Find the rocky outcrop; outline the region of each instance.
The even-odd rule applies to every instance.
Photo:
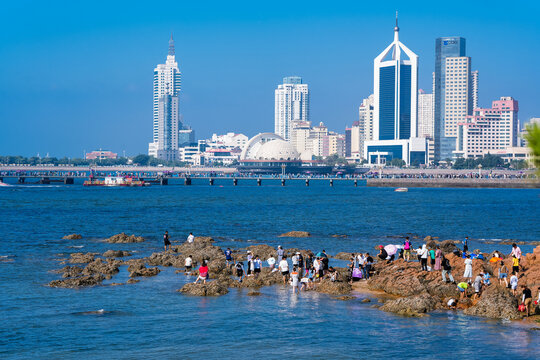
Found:
[[[277,271],[272,272],[269,268],[263,268],[258,276],[245,276],[242,282],[235,280],[229,283],[229,287],[242,288],[259,288],[265,286],[270,286],[283,283],[283,278],[281,274]],[[224,282],[220,276],[220,282]]]
[[[75,240],[82,239],[82,235],[78,234],[69,234],[71,235],[67,235],[62,238],[64,240]]]
[[[185,284],[182,288],[176,291],[186,294],[197,296],[219,296],[227,294],[229,292],[228,287],[216,281],[212,281],[205,284],[201,283],[196,284],[192,283]]]
[[[184,264],[185,257],[169,252],[160,252],[158,253],[154,253],[147,259],[148,265],[153,266],[157,266],[174,267],[178,268],[183,267],[185,263]]]
[[[128,267],[129,276],[132,277],[148,277],[155,276],[159,274],[161,270],[160,269],[156,267],[152,268],[148,268],[143,264],[133,264]]]
[[[102,256],[107,257],[116,257],[114,258],[120,257],[124,257],[131,256],[131,253],[127,251],[117,250],[109,250],[105,252],[104,252]]]
[[[347,261],[351,259],[352,255],[352,253],[344,252],[340,252],[333,256],[331,257],[333,258],[341,260],[347,260]]]
[[[304,231],[292,231],[279,235],[279,237],[291,237],[302,238],[309,237],[312,235],[308,232]]]
[[[476,304],[464,310],[464,314],[493,318],[506,319],[510,320],[517,319],[521,317],[520,313],[517,311],[518,301],[511,293],[508,289],[497,285],[491,285],[484,291]]]
[[[77,277],[78,276],[82,274],[83,269],[82,267],[74,266],[68,266],[70,265],[66,266],[61,269],[54,271],[56,273],[61,273],[63,278]]]
[[[103,274],[104,275],[113,275],[119,272],[119,267],[121,264],[121,262],[113,259],[109,259],[105,261],[100,258],[98,258],[93,261],[87,264],[87,265],[82,272],[83,275]]]
[[[140,282],[140,280],[131,278],[125,282],[128,284],[134,284]]]
[[[387,301],[380,308],[381,310],[394,313],[405,316],[411,316],[418,317],[423,316],[427,313],[436,309],[439,300],[426,293],[422,293],[424,294],[410,296]]]
[[[74,264],[90,263],[90,262],[94,261],[95,255],[97,254],[93,253],[82,253],[78,252],[80,253],[74,253],[70,254],[70,257],[68,261],[69,263]]]
[[[352,291],[352,287],[349,283],[345,282],[333,282],[328,279],[324,279],[315,284],[315,291],[332,295],[343,295],[348,294]]]
[[[540,286],[540,246],[537,246],[533,251],[533,253],[527,254],[521,258],[521,265],[524,271],[520,275],[519,281],[520,285],[526,285],[532,290],[538,289]]]
[[[182,245],[176,246],[174,247],[174,251],[181,253],[184,257],[180,258],[183,259],[187,256],[191,255],[195,263],[201,264],[203,260],[210,261],[217,260],[221,260],[225,263],[225,256],[221,248],[217,246],[213,245],[213,239],[209,237],[196,237],[193,243],[184,242]]]
[[[114,235],[106,240],[106,242],[111,243],[135,243],[144,242],[144,238],[140,236],[132,235],[128,235],[122,232],[122,233]]]
[[[345,234],[335,234],[331,236],[334,238],[346,238],[349,236]]]
[[[82,287],[95,286],[101,284],[105,277],[99,273],[95,275],[90,275],[72,278],[52,281],[47,285],[51,287],[70,288],[78,288]]]

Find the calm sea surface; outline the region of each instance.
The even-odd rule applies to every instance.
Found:
[[[290,288],[280,286],[263,288],[261,297],[246,296],[247,290],[234,290],[219,298],[189,297],[176,292],[189,279],[169,268],[153,278],[142,279],[140,283],[122,286],[101,286],[77,290],[49,288],[43,285],[59,277],[50,271],[61,267],[56,260],[62,254],[81,251],[103,252],[108,249],[137,251],[135,256],[145,256],[162,249],[162,233],[167,229],[173,240],[184,240],[188,233],[213,236],[219,246],[242,247],[258,243],[323,250],[333,254],[342,251],[371,251],[376,244],[401,243],[397,237],[408,234],[437,236],[442,239],[460,239],[468,235],[473,249],[510,251],[510,246],[484,243],[504,239],[539,241],[540,190],[531,189],[410,189],[408,193],[395,193],[393,189],[353,187],[351,182],[338,182],[331,189],[326,182],[312,181],[310,188],[290,181],[285,188],[268,181],[261,188],[245,181],[236,187],[224,181],[211,188],[203,181],[190,186],[154,186],[147,188],[84,188],[80,186],[17,186],[0,189],[0,338],[0,359],[54,358],[76,359],[85,358],[121,359],[272,358],[439,358],[540,359],[540,332],[521,322],[508,323],[464,316],[454,312],[437,312],[420,319],[405,318],[382,312],[360,301],[365,295],[351,301],[337,301],[326,295],[311,292],[293,295]],[[148,241],[140,244],[105,244],[103,239],[119,232],[142,234]],[[314,234],[310,239],[278,239],[279,234],[291,230],[305,230]],[[129,276],[123,267],[111,282],[125,282]],[[69,233],[82,233],[83,240],[60,240]],[[347,234],[348,238],[333,238],[332,234]],[[531,251],[532,246],[522,246],[523,251]]]

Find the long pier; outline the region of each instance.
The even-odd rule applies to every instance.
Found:
[[[455,188],[540,188],[540,179],[501,178],[494,179],[488,178],[371,178],[365,180],[368,187],[408,187]]]

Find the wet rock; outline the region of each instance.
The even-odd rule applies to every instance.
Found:
[[[225,261],[225,256],[223,252],[220,247],[213,245],[213,239],[210,237],[196,237],[193,243],[185,242],[181,245],[172,248],[183,255],[182,259],[187,256],[191,255],[195,263],[200,263],[204,260],[210,261],[218,259]]]
[[[249,291],[247,294],[247,296],[260,296],[261,294],[260,292],[252,290],[253,291]]]
[[[349,283],[345,282],[333,282],[328,279],[324,279],[315,285],[315,290],[318,292],[325,293],[333,295],[341,295],[348,294],[352,291],[352,287]]]
[[[251,251],[252,255],[254,256],[258,255],[261,260],[265,261],[272,256],[276,257],[277,260],[277,248],[264,244],[260,244],[262,245],[255,245],[246,247],[242,257],[242,260],[245,260],[247,255],[247,251]]]
[[[229,291],[226,286],[216,281],[212,281],[205,284],[201,283],[196,284],[192,283],[185,284],[182,288],[176,291],[186,294],[198,296],[219,296],[227,294]]]
[[[51,287],[70,288],[78,288],[82,287],[95,286],[101,284],[104,279],[104,276],[100,274],[92,275],[64,279],[52,281],[47,285]]]
[[[132,279],[127,280],[127,282],[125,283],[130,284],[134,284],[140,282],[140,280],[131,278]]]
[[[334,238],[346,238],[349,236],[345,234],[335,234],[331,236]]]
[[[73,264],[82,263],[89,263],[93,261],[95,257],[96,253],[82,253],[78,252],[80,253],[74,253],[70,254],[70,258],[69,258],[68,262]]]
[[[82,273],[85,275],[99,274],[108,275],[113,275],[119,272],[119,267],[121,262],[111,259],[104,260],[99,258],[87,264]]]
[[[269,286],[283,283],[283,278],[281,274],[277,271],[271,272],[269,268],[262,268],[261,273],[256,276],[245,276],[242,282],[235,280],[228,286],[238,288],[259,288],[265,286]]]
[[[109,284],[109,286],[120,286],[125,284],[123,283],[113,283]]]
[[[75,240],[82,239],[82,235],[78,234],[69,234],[71,235],[67,235],[62,238],[62,239],[67,240]]]
[[[336,297],[333,299],[339,300],[346,301],[355,299],[355,297],[353,296],[346,295],[342,296]]]
[[[400,315],[418,317],[423,316],[427,313],[436,309],[438,302],[438,300],[426,293],[417,295],[387,301],[386,303],[379,308],[382,310],[388,312],[392,312]]]
[[[132,277],[148,277],[155,276],[159,274],[161,270],[160,269],[156,267],[152,268],[148,268],[143,264],[133,264],[128,267],[129,276]]]
[[[140,236],[132,235],[128,235],[122,232],[122,233],[114,235],[107,239],[106,240],[107,242],[112,243],[135,243],[144,242],[144,238]]]
[[[348,261],[352,257],[352,253],[344,252],[340,252],[333,256],[332,256],[333,258],[342,260],[346,260]]]
[[[61,269],[53,271],[56,273],[61,273],[63,278],[76,277],[82,274],[83,268],[81,267],[75,266],[71,266],[67,265],[69,266],[65,266]]]
[[[279,235],[279,237],[298,237],[300,238],[309,237],[312,235],[308,232],[304,231],[292,231]]]
[[[131,256],[131,253],[127,251],[117,250],[109,250],[102,254],[104,255],[101,256],[108,257],[124,257]]]
[[[185,261],[185,257],[177,255],[170,252],[160,252],[158,253],[153,253],[147,260],[148,265],[153,266],[177,267],[176,268],[184,267]]]
[[[521,318],[520,314],[517,310],[518,305],[518,301],[511,293],[508,289],[497,285],[492,285],[487,287],[476,304],[464,310],[464,313],[470,315],[511,320]]]
[[[365,298],[360,302],[365,303],[370,303],[371,301],[371,299],[367,298]]]

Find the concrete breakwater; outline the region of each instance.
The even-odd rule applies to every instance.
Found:
[[[497,179],[483,178],[371,178],[366,180],[366,185],[372,187],[442,187],[465,188],[540,188],[540,180],[536,179],[501,178]]]

